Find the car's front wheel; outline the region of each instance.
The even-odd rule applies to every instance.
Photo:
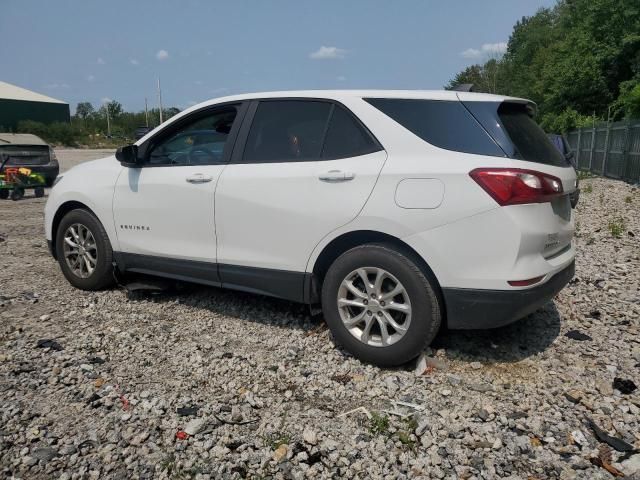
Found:
[[[433,340],[441,324],[441,312],[434,286],[417,265],[407,256],[385,245],[372,244],[356,247],[344,253],[331,265],[324,279],[322,293],[322,304],[324,315],[336,341],[359,359],[381,366],[396,366],[415,358]]]
[[[56,233],[56,254],[63,273],[67,279],[73,286],[85,290],[97,290],[110,286],[114,282],[112,261],[113,257],[112,248],[106,232],[99,220],[91,213],[82,209],[77,209],[69,212],[62,218]]]

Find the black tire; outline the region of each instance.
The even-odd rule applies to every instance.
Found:
[[[34,193],[37,198],[40,198],[44,196],[45,192],[44,187],[37,187],[34,189]]]
[[[23,198],[25,193],[24,188],[19,187],[12,189],[10,197],[12,201],[17,201]]]
[[[0,189],[0,199],[5,200],[9,198],[9,190],[7,189]]]
[[[360,360],[384,367],[388,367],[401,365],[417,357],[423,349],[431,343],[440,328],[441,320],[441,310],[436,293],[436,285],[432,283],[416,264],[403,254],[386,245],[376,244],[368,244],[351,249],[340,256],[330,267],[324,279],[322,290],[322,304],[324,316],[336,342]],[[393,344],[386,346],[374,346],[366,344],[352,334],[343,323],[338,306],[338,294],[342,282],[355,270],[367,267],[382,269],[394,276],[403,286],[411,304],[411,320],[405,334]]]
[[[55,234],[56,238],[56,255],[61,268],[64,275],[71,284],[77,288],[84,290],[99,290],[110,286],[114,284],[113,269],[113,251],[105,229],[97,218],[87,210],[81,209],[76,209],[67,213],[62,219]],[[75,273],[67,262],[64,249],[65,234],[71,225],[79,224],[87,228],[94,237],[97,251],[95,268],[89,276],[83,278]]]

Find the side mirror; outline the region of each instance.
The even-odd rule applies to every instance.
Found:
[[[117,160],[124,166],[129,167],[139,167],[143,160],[138,157],[138,146],[131,144],[118,148],[115,155]]]

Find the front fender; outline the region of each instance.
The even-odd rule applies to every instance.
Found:
[[[114,251],[119,249],[117,233],[113,219],[113,198],[116,181],[123,168],[112,156],[108,158],[86,163],[65,172],[62,179],[50,190],[48,199],[45,208],[45,233],[47,240],[52,241],[55,235],[53,230],[57,212],[73,203],[81,205],[92,211],[102,224],[108,236]]]

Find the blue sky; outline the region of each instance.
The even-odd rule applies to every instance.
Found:
[[[69,102],[73,109],[78,101],[90,101],[96,106],[106,99],[117,99],[129,110],[143,109],[145,96],[156,105],[156,77],[161,77],[164,105],[185,108],[194,103],[232,93],[287,89],[350,88],[439,89],[459,70],[503,49],[515,22],[523,16],[534,14],[539,7],[555,5],[555,0],[336,1],[236,1],[218,2],[201,0],[161,1],[1,0],[0,29],[0,79]]]

